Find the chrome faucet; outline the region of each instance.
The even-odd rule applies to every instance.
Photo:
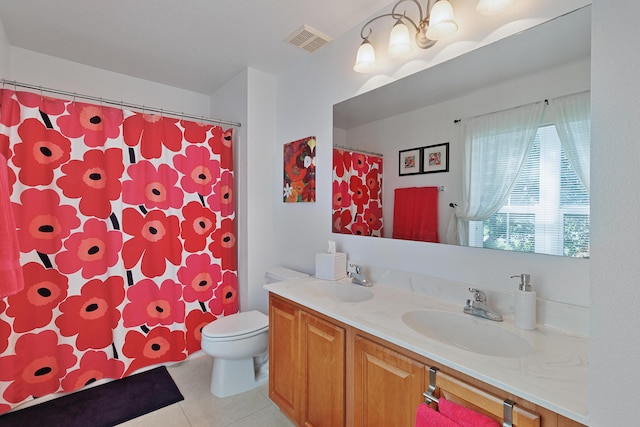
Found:
[[[473,299],[469,299],[466,301],[466,305],[463,309],[464,313],[484,318],[495,321],[502,321],[504,316],[490,309],[486,303],[487,297],[485,293],[481,290],[473,288],[469,288],[469,292],[473,293]]]
[[[369,287],[373,286],[372,282],[365,277],[364,271],[362,267],[354,264],[353,267],[355,271],[351,271],[346,274],[352,279],[352,283],[362,286]]]

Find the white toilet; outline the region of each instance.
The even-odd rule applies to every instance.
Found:
[[[268,316],[256,310],[241,312],[219,318],[205,326],[202,331],[201,345],[204,352],[214,358],[210,391],[216,397],[227,397],[250,390],[267,381],[268,377]],[[265,277],[266,283],[274,283],[308,275],[282,267],[274,267],[267,270]]]

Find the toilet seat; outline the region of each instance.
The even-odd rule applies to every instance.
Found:
[[[202,338],[212,341],[227,341],[248,338],[263,333],[268,330],[268,316],[254,309],[253,311],[241,312],[219,318],[205,326],[202,330]]]

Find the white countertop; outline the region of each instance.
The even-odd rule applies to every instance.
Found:
[[[339,321],[426,357],[434,361],[504,390],[580,423],[587,424],[588,398],[588,339],[574,336],[539,326],[534,332],[517,329],[509,318],[499,325],[508,329],[529,342],[535,350],[533,354],[522,357],[500,357],[478,354],[428,338],[405,325],[401,319],[404,313],[416,310],[427,309],[462,313],[462,304],[458,306],[436,299],[377,283],[368,289],[373,293],[373,298],[363,302],[341,302],[309,291],[305,282],[320,281],[312,276],[288,281],[265,285],[265,289]]]

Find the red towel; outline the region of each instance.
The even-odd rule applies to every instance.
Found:
[[[410,188],[399,188],[394,190],[394,211],[393,230],[392,237],[398,239],[412,240],[438,243],[438,187],[412,187]]]
[[[448,418],[444,415],[436,411],[424,403],[419,405],[417,410],[416,417],[415,427],[460,427],[460,424]]]
[[[440,396],[438,404],[438,409],[440,413],[455,421],[463,427],[500,427],[500,424],[496,421],[489,417],[457,404],[449,401]]]
[[[0,298],[17,293],[24,288],[24,282],[22,270],[19,260],[20,253],[15,224],[10,198],[9,183],[8,179],[6,158],[0,153]]]

